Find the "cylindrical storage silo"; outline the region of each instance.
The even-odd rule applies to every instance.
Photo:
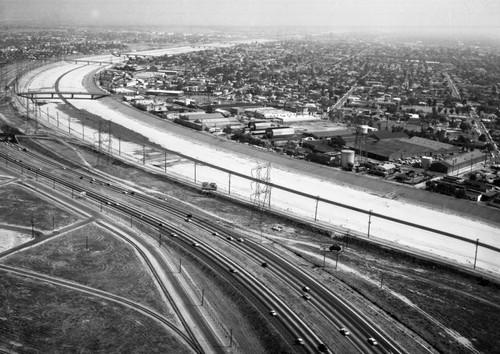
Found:
[[[429,156],[423,156],[421,159],[421,167],[424,169],[429,169],[433,161],[433,158]]]
[[[295,133],[295,129],[290,127],[278,127],[274,128],[267,128],[266,131],[266,137],[269,139],[280,137],[280,138],[289,137],[293,136]]]
[[[354,164],[355,152],[352,150],[341,150],[341,167],[345,169],[346,168],[350,165],[352,167]]]
[[[363,134],[361,135],[366,135],[368,134],[369,126],[365,125],[360,125],[356,128],[358,129],[358,133]]]

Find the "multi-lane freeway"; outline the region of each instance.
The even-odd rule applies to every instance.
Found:
[[[85,193],[86,200],[93,200],[96,209],[100,205],[119,213],[127,215],[126,219],[132,218],[138,222],[144,223],[159,229],[172,242],[194,254],[230,283],[258,308],[262,316],[267,319],[282,337],[295,350],[310,352],[317,352],[321,343],[330,341],[318,337],[309,327],[304,320],[298,317],[286,304],[286,299],[281,299],[270,291],[266,285],[258,280],[246,269],[251,266],[218,251],[207,239],[218,239],[229,244],[238,252],[245,255],[249,261],[258,264],[267,263],[266,271],[287,283],[291,297],[300,297],[304,295],[303,286],[309,287],[310,300],[306,300],[312,309],[321,313],[331,328],[332,336],[348,342],[352,345],[352,352],[366,353],[371,352],[382,352],[405,353],[395,341],[388,337],[373,323],[360,315],[345,302],[313,278],[289,262],[260,244],[249,239],[234,231],[219,225],[202,215],[194,215],[186,220],[187,210],[170,205],[164,201],[136,192],[132,192],[112,182],[70,169],[30,151],[23,151],[24,159],[19,158],[19,152],[9,153],[2,150],[0,156],[8,166],[22,170],[34,177],[37,181],[64,188],[73,195],[81,195]],[[124,203],[117,196],[123,196],[126,191],[128,200],[156,208],[161,215],[169,214],[171,218],[181,220],[199,228],[209,237],[202,239],[195,238],[191,233],[171,222],[135,206],[136,203]],[[73,176],[72,179],[63,178],[46,170],[65,171],[65,175]],[[343,336],[338,330],[345,325],[352,335]],[[379,344],[375,347],[367,341],[369,337],[375,338]],[[28,160],[36,160],[48,168],[39,169],[39,164],[31,164]],[[293,342],[298,338],[302,338],[304,345],[297,345]],[[270,314],[271,309],[277,312],[275,316]],[[94,186],[99,186],[98,192]]]

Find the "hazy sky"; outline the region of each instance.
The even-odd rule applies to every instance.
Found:
[[[141,25],[204,25],[259,26],[263,25],[276,26],[304,26],[309,25],[330,26],[334,29],[355,28],[362,28],[388,30],[417,29],[438,29],[496,33],[500,23],[500,0],[0,0],[0,21],[11,20],[28,19],[32,21],[104,25],[106,24]]]

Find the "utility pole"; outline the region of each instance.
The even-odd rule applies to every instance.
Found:
[[[112,135],[111,124],[111,120],[109,120],[108,123],[108,159],[109,159],[112,153]]]
[[[194,161],[194,183],[196,183],[197,179],[197,163],[198,162]]]
[[[477,253],[478,253],[479,239],[477,239],[476,242],[475,252],[474,263],[474,269],[476,269]]]
[[[31,217],[31,224],[32,238],[35,238],[34,229],[34,217],[32,212]]]
[[[317,219],[317,215],[318,207],[320,196],[318,195],[316,199],[315,213],[314,220],[316,223]]]
[[[367,236],[369,239],[370,235],[370,230],[371,222],[372,210],[370,210],[369,213],[368,229]]]

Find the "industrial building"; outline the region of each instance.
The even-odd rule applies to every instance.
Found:
[[[429,168],[430,171],[438,172],[452,175],[465,172],[468,168],[472,171],[474,165],[480,163],[484,163],[487,161],[488,155],[479,150],[475,150],[458,155],[452,155],[444,159],[437,161],[432,162]]]
[[[173,122],[198,130],[207,130],[213,132],[218,132],[223,130],[228,127],[232,129],[241,129],[245,126],[236,119],[237,118],[231,117],[225,117],[220,113],[207,113],[197,112],[195,113],[190,113],[182,114]]]
[[[362,155],[380,161],[393,161],[410,157],[431,156],[438,154],[443,154],[458,153],[461,149],[461,147],[432,140],[418,137],[409,138],[405,133],[401,132],[394,133],[377,131],[364,135],[352,135],[343,137],[348,147],[356,151],[357,155]]]

